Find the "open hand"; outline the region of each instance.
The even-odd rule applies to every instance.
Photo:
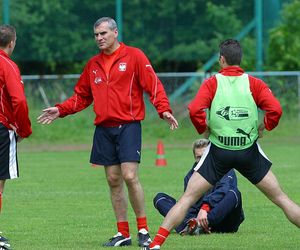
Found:
[[[12,129],[12,131],[13,129],[16,135],[16,140],[18,143],[22,141],[24,139],[22,137],[18,135],[17,130],[17,129],[14,125],[10,124],[9,124]]]
[[[200,209],[199,213],[198,214],[197,219],[200,225],[204,232],[209,234],[210,232],[211,234],[211,227],[210,229],[209,224],[207,216],[207,211],[203,209]]]
[[[170,129],[173,130],[178,128],[178,123],[174,116],[169,112],[168,111],[164,111],[162,115],[164,120],[167,121],[170,126]]]
[[[260,124],[258,128],[258,134],[259,138],[262,138],[263,137],[263,133],[265,128],[264,124]]]
[[[60,114],[58,108],[56,107],[52,107],[44,109],[42,114],[37,118],[37,121],[42,124],[49,124],[53,121],[58,118]]]

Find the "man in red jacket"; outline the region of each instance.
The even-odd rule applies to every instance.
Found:
[[[140,49],[128,46],[118,41],[118,31],[116,23],[112,18],[104,17],[97,20],[94,26],[94,32],[95,40],[101,52],[90,59],[84,69],[74,89],[74,94],[64,102],[43,110],[37,121],[43,124],[48,124],[57,118],[79,112],[94,102],[94,110],[96,117],[94,122],[96,126],[90,162],[97,165],[103,165],[110,190],[112,205],[116,216],[118,233],[107,242],[104,246],[124,246],[132,244],[129,229],[127,214],[127,199],[125,194],[124,183],[127,187],[130,202],[135,213],[138,232],[138,242],[140,246],[148,245],[151,241],[148,231],[144,202],[144,193],[138,177],[138,165],[140,161],[141,147],[141,126],[140,122],[145,116],[145,107],[143,96],[144,90],[149,96],[151,101],[161,118],[167,121],[171,129],[177,128],[178,124],[172,113],[164,88],[153,69],[148,59]]]
[[[219,62],[222,69],[219,73],[205,80],[194,99],[189,105],[190,117],[199,134],[204,134],[209,138],[210,143],[196,167],[194,172],[190,179],[186,190],[181,198],[166,216],[153,241],[146,249],[158,250],[168,236],[171,230],[182,221],[189,208],[229,170],[233,166],[237,170],[269,198],[275,204],[281,208],[288,219],[299,228],[300,226],[300,207],[290,199],[282,190],[276,178],[270,169],[272,164],[257,142],[258,137],[262,137],[263,129],[272,130],[278,125],[282,112],[279,101],[275,98],[266,83],[259,79],[245,73],[239,66],[242,58],[242,50],[238,41],[230,39],[220,43],[220,53]],[[265,111],[264,120],[259,124],[257,108]],[[198,222],[202,228],[208,228],[208,220],[198,218]]]
[[[28,115],[28,108],[24,91],[24,87],[18,66],[10,59],[10,57],[15,47],[16,41],[16,31],[14,27],[9,25],[0,25],[0,87],[1,91],[0,100],[0,175],[0,210],[1,212],[2,196],[4,190],[4,186],[7,179],[14,179],[19,177],[17,157],[17,148],[16,143],[27,137],[32,133],[30,121]],[[0,246],[4,249],[9,249],[9,245],[5,237],[0,236]]]

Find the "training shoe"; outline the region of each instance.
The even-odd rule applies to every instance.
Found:
[[[185,226],[185,228],[181,231],[178,233],[182,236],[188,235],[188,226],[189,225]]]
[[[192,235],[198,235],[203,233],[203,231],[196,218],[193,218],[189,220],[187,224],[187,234]]]
[[[8,242],[8,239],[4,237],[1,235],[0,236],[0,242]]]
[[[149,246],[145,246],[140,249],[143,250],[160,250],[160,246],[158,245],[156,245],[150,248]]]
[[[131,237],[125,238],[127,237],[124,237],[119,231],[116,235],[111,238],[110,238],[108,242],[103,244],[103,246],[111,247],[124,246],[128,246],[132,244]]]
[[[0,250],[11,250],[10,245],[9,243],[5,242],[0,242]]]
[[[139,229],[138,236],[138,244],[140,247],[147,246],[152,242],[152,241],[148,232],[146,229],[141,229],[140,231]]]

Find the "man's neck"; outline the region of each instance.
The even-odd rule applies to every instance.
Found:
[[[10,49],[6,48],[1,48],[0,46],[0,50],[4,51],[8,56],[12,56],[10,55],[12,54]]]
[[[113,53],[120,47],[120,43],[118,42],[116,42],[113,46],[105,50],[103,50],[103,52],[104,54],[109,55]]]

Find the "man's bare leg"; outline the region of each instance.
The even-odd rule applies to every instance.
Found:
[[[105,169],[107,181],[110,189],[111,200],[114,211],[117,221],[118,222],[123,221],[127,221],[127,212],[128,204],[126,194],[124,188],[124,179],[123,181],[120,165],[114,165],[110,166],[106,166]]]
[[[287,196],[282,190],[275,176],[272,172],[273,171],[269,170],[266,176],[257,184],[256,185],[271,201],[282,209],[289,221],[296,225],[296,226],[300,228],[300,207]]]

